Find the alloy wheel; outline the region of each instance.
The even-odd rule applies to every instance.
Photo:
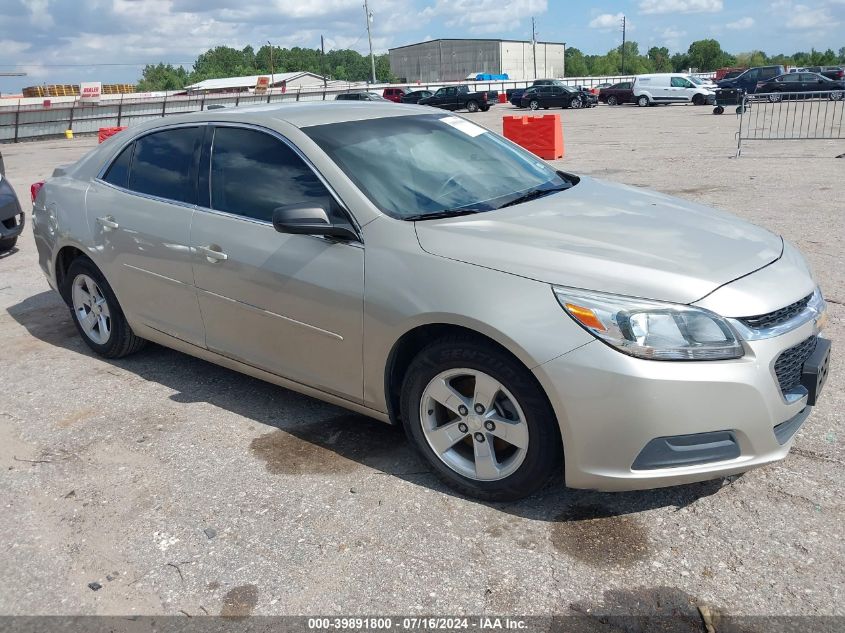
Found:
[[[531,100],[529,103],[529,107],[531,110],[535,110],[539,109],[539,102],[536,100]]]
[[[499,481],[516,472],[526,457],[529,441],[529,429],[522,409],[514,396],[500,382],[484,372],[466,368],[457,368],[442,372],[433,378],[423,391],[420,401],[420,418],[424,437],[437,457],[453,471],[470,479],[482,481]]]
[[[74,313],[87,337],[96,344],[103,345],[108,342],[111,334],[111,318],[108,303],[102,291],[95,281],[87,275],[81,274],[74,279],[72,290],[72,298]]]

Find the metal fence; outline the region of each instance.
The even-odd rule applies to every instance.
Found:
[[[737,134],[737,156],[741,155],[743,141],[804,140],[838,140],[845,139],[845,92],[841,91],[825,92],[779,93],[752,94],[744,96],[739,112],[739,130]]]
[[[288,89],[284,92],[276,90],[269,94],[259,95],[247,92],[243,93],[195,95],[163,95],[152,97],[138,97],[128,94],[113,98],[104,96],[98,103],[88,103],[72,98],[51,98],[49,107],[30,99],[23,99],[12,105],[0,105],[0,142],[15,142],[63,135],[67,129],[76,133],[94,133],[101,127],[126,126],[165,116],[203,110],[214,104],[227,107],[255,104],[332,100],[339,94],[352,91],[371,90],[379,93],[387,86],[406,87],[412,90],[427,89],[434,90],[443,86],[466,82],[445,82],[434,84],[339,84],[335,82],[327,87],[313,86]],[[529,86],[533,80],[524,81],[470,82],[476,90],[504,92]],[[611,84],[631,80],[632,76],[564,78],[566,85],[578,85],[590,88],[603,83]]]

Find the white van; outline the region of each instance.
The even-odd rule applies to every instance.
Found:
[[[687,75],[679,73],[661,73],[635,76],[632,88],[635,103],[642,107],[655,104],[684,103],[691,103],[699,105],[711,104],[715,102],[715,92],[702,85],[698,85]]]

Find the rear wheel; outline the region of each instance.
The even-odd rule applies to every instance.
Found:
[[[491,501],[514,500],[528,495],[540,488],[561,469],[561,443],[554,414],[545,396],[529,371],[509,355],[491,345],[470,338],[447,337],[420,352],[409,368],[402,389],[402,418],[408,435],[421,455],[443,481],[463,494]]]
[[[834,91],[829,94],[829,99],[834,101],[838,101],[843,99],[844,96],[845,98],[845,92],[839,91]]]
[[[607,104],[611,106],[619,105],[618,104],[618,100],[616,96],[612,95],[607,97]]]
[[[147,341],[135,335],[125,318],[121,308],[110,286],[96,266],[86,258],[78,258],[72,262],[65,277],[64,295],[70,303],[70,309],[75,326],[85,342],[93,351],[108,358],[119,358],[135,352],[142,348]]]
[[[14,248],[17,242],[18,238],[16,235],[15,237],[11,238],[0,239],[0,253],[9,251]]]
[[[637,98],[637,105],[640,107],[645,107],[649,105],[649,99],[646,95],[642,95]]]
[[[479,110],[479,104],[475,101],[469,101],[466,106],[468,111],[472,113],[478,112]]]

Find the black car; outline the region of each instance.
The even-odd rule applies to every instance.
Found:
[[[595,94],[592,90],[583,86],[577,86],[573,89],[581,93],[582,107],[596,107],[598,104],[598,90]],[[570,91],[573,88],[569,87]]]
[[[0,175],[0,253],[6,252],[12,249],[15,245],[24,225],[24,215],[16,194],[8,181],[4,176]]]
[[[416,90],[407,93],[401,97],[401,102],[404,103],[416,104],[421,99],[429,97],[433,95],[433,92],[429,90]]]
[[[797,95],[791,95],[788,93],[805,93],[800,96],[805,97],[819,96],[837,100],[842,99],[845,92],[845,81],[834,81],[820,74],[807,72],[783,74],[768,81],[762,81],[757,84],[756,90],[757,94],[768,94],[768,100],[775,102],[783,99],[796,98]],[[807,93],[823,93],[818,95],[805,94]]]
[[[787,71],[780,65],[753,67],[746,70],[737,76],[731,79],[724,79],[717,82],[718,88],[726,88],[741,89],[748,93],[755,93],[758,83],[767,81],[783,74]]]
[[[845,67],[837,66],[816,66],[803,68],[799,72],[805,72],[821,74],[829,79],[836,80],[845,80]]]
[[[523,94],[520,103],[521,107],[527,107],[533,110],[542,108],[547,109],[551,107],[576,108],[581,108],[586,102],[585,95],[579,90],[567,86],[557,85],[540,85],[526,90]]]

